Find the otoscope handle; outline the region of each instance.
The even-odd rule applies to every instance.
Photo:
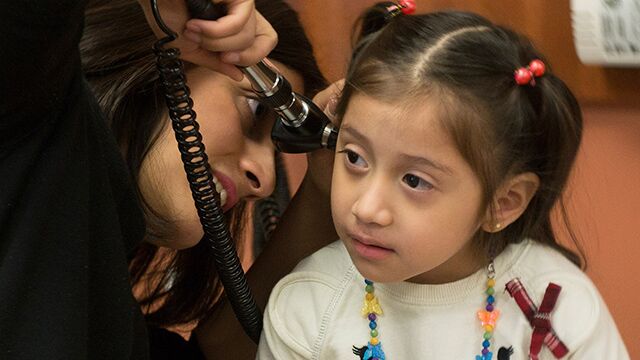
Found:
[[[214,3],[208,0],[188,0],[186,1],[189,13],[195,18],[207,20],[216,20],[218,19],[226,14],[226,7],[224,3]]]
[[[326,115],[309,99],[292,91],[291,86],[287,80],[264,60],[256,64],[248,67],[237,66],[250,81],[254,91],[266,105],[270,106],[279,116],[272,130],[272,139],[279,151],[290,153],[300,153],[309,152],[321,148],[335,149],[337,131]],[[223,3],[215,4],[207,0],[187,0],[187,5],[192,16],[199,19],[215,20],[226,14],[226,8]]]

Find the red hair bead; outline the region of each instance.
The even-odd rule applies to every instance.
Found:
[[[415,12],[416,8],[416,4],[414,0],[401,0],[397,3],[401,6],[401,10],[403,14],[408,15],[412,14]]]
[[[514,76],[515,80],[518,85],[526,85],[531,83],[533,75],[531,71],[528,69],[523,67],[516,70]]]
[[[545,65],[541,60],[537,59],[531,61],[529,65],[529,69],[533,74],[536,77],[541,77],[545,72]]]

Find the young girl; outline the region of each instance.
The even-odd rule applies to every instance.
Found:
[[[274,288],[269,301],[258,358],[263,359],[518,359],[629,359],[627,351],[603,300],[593,284],[580,269],[580,257],[558,243],[551,225],[551,213],[563,190],[580,143],[582,124],[579,106],[567,86],[550,71],[545,60],[526,39],[479,16],[461,12],[446,12],[415,16],[396,16],[382,29],[363,38],[352,61],[335,115],[341,124],[332,183],[332,215],[340,239],[306,259]],[[366,19],[362,29],[372,29]]]

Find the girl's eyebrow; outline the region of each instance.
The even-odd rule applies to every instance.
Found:
[[[450,175],[454,174],[453,170],[449,167],[445,165],[433,160],[423,156],[410,155],[405,153],[401,153],[400,156],[401,161],[413,164],[426,166],[437,170],[445,174]],[[364,135],[356,129],[350,126],[345,124],[340,129],[340,133],[345,133],[351,136],[360,142],[362,142],[364,146],[370,147],[370,140]]]
[[[454,174],[453,170],[445,165],[425,157],[419,156],[410,155],[402,152],[399,156],[403,162],[430,167],[448,175],[452,175]]]
[[[365,146],[369,146],[370,142],[368,138],[360,132],[354,128],[346,124],[340,127],[340,132],[342,133],[346,133],[365,145]]]

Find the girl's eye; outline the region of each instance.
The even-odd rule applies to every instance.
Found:
[[[349,163],[355,166],[362,167],[366,167],[367,165],[364,159],[354,151],[348,150],[344,150],[340,151],[340,153],[344,153],[346,154],[346,158]]]
[[[408,174],[404,175],[402,180],[410,187],[414,189],[416,189],[429,190],[433,188],[433,185],[427,181],[415,175],[411,174]]]

